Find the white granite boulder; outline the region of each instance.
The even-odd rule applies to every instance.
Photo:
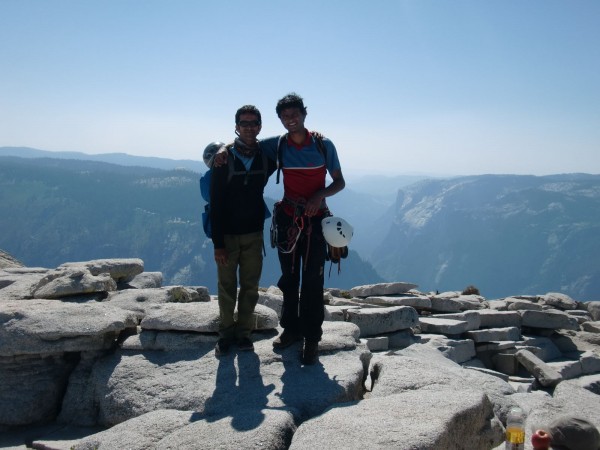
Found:
[[[33,355],[85,351],[106,350],[114,346],[117,335],[128,328],[136,329],[137,321],[134,314],[105,303],[76,304],[52,300],[25,300],[0,303],[0,356]]]
[[[520,329],[516,327],[506,327],[504,328],[494,328],[475,330],[467,332],[468,337],[477,343],[499,341],[518,341],[521,337]]]
[[[586,302],[585,305],[592,318],[592,320],[596,321],[600,321],[600,301],[589,301],[591,302]]]
[[[418,336],[420,338],[419,342],[429,347],[434,348],[447,358],[458,364],[463,363],[472,359],[476,356],[475,344],[473,340],[469,339],[453,339],[437,334],[422,334]]]
[[[549,338],[545,337],[528,335],[523,335],[519,345],[533,347],[536,349],[534,354],[544,361],[546,362],[563,357],[563,354],[553,341]]]
[[[480,311],[474,311],[468,310],[470,311],[459,312],[461,313],[435,314],[430,317],[437,318],[452,319],[467,322],[467,331],[476,330],[480,328],[481,324],[481,318]]]
[[[67,387],[70,373],[87,355],[116,348],[117,340],[122,332],[135,329],[137,321],[133,313],[101,303],[76,304],[52,300],[15,300],[0,303],[0,425],[20,426],[53,420],[60,409],[63,394]]]
[[[23,264],[18,260],[11,255],[2,250],[0,250],[0,269],[10,268],[14,268],[23,267]]]
[[[90,436],[75,444],[71,449],[76,450],[114,449],[145,450],[150,448],[167,450],[192,449],[198,448],[223,449],[251,448],[274,449],[287,448],[296,429],[293,416],[288,410],[257,409],[233,409],[229,415],[219,416],[204,416],[193,411],[161,410],[150,412],[117,425],[107,430]]]
[[[33,292],[39,283],[48,273],[50,269],[42,268],[6,268],[0,271],[0,303],[6,301],[28,299],[33,298]]]
[[[136,275],[130,280],[118,282],[118,288],[121,289],[127,288],[138,289],[143,289],[158,288],[162,287],[163,283],[163,276],[162,272],[143,272]]]
[[[488,303],[485,298],[479,295],[472,294],[466,295],[468,294],[462,294],[453,300],[460,302],[461,306],[461,310],[465,311],[468,310],[475,310],[484,309],[488,308]]]
[[[407,391],[386,396],[367,399],[357,403],[348,403],[331,407],[322,414],[300,425],[292,440],[290,450],[300,450],[327,449],[335,450],[392,449],[455,449],[488,450],[503,441],[503,427],[494,414],[492,406],[487,396],[480,390],[440,388],[432,391]]]
[[[469,330],[469,326],[468,322],[459,320],[442,318],[440,317],[419,317],[419,324],[423,333],[433,333],[445,335],[459,335]]]
[[[140,324],[142,330],[177,331],[195,332],[206,333],[217,333],[219,329],[219,308],[217,300],[208,302],[176,303],[166,303],[154,306],[148,310],[146,315]],[[254,330],[264,330],[275,329],[278,324],[278,317],[274,310],[262,305],[256,305],[254,316]]]
[[[422,392],[439,390],[445,388],[458,391],[464,390],[467,385],[469,390],[480,390],[486,393],[494,405],[494,411],[503,422],[508,411],[514,403],[506,399],[507,395],[513,394],[515,390],[506,382],[495,376],[486,374],[463,367],[452,361],[433,348],[420,344],[416,344],[396,352],[385,355],[379,354],[373,356],[371,373],[374,383],[372,388],[371,397],[385,397],[398,393],[410,391]]]
[[[480,327],[484,328],[521,327],[522,319],[518,311],[503,311],[490,309],[488,310],[482,310],[478,311],[480,318]]]
[[[72,450],[120,449],[137,450],[143,450],[151,448],[156,448],[156,444],[166,436],[199,420],[198,414],[192,411],[184,411],[160,409],[139,416],[109,429],[89,436],[81,440],[71,447]],[[48,446],[48,443],[38,442],[34,444]]]
[[[511,311],[526,310],[535,310],[540,311],[544,309],[542,305],[529,300],[519,299],[505,299],[507,304],[507,310]]]
[[[433,312],[444,313],[454,313],[459,312],[464,310],[462,303],[455,298],[451,298],[443,296],[435,296],[431,298],[431,309]]]
[[[525,310],[523,311],[518,311],[522,319],[522,326],[534,328],[553,329],[578,330],[579,326],[576,319],[563,312],[556,310],[537,311],[529,310]]]
[[[411,328],[418,325],[419,317],[417,312],[414,308],[406,306],[398,306],[396,307],[374,308],[356,310],[352,309],[347,311],[347,321],[354,323],[361,329],[361,337],[371,336]]]
[[[100,259],[81,262],[70,262],[60,265],[57,269],[70,268],[75,269],[84,268],[88,270],[91,274],[95,276],[106,273],[117,282],[126,282],[132,280],[136,275],[141,274],[144,270],[144,264],[142,260],[138,258],[117,258],[113,259]]]
[[[577,309],[577,302],[567,295],[566,294],[553,292],[554,293],[548,293],[544,295],[540,296],[540,302],[545,305],[546,305],[562,310],[573,310]]]
[[[357,298],[356,301],[360,304],[392,307],[390,306],[410,306],[416,309],[431,309],[431,301],[429,297],[425,296],[418,296],[411,295],[407,296],[371,296],[363,298]]]
[[[199,448],[214,449],[254,449],[275,450],[288,448],[293,435],[296,430],[296,426],[293,414],[284,408],[279,409],[267,408],[262,410],[257,408],[238,408],[224,415],[210,416],[192,423],[166,436],[156,444],[156,449],[168,450],[195,449]]]
[[[270,308],[276,312],[279,318],[281,316],[281,312],[283,304],[283,297],[281,293],[274,292],[273,290],[264,292],[259,290],[259,295],[258,304],[260,304]]]
[[[135,312],[137,317],[141,320],[145,317],[147,310],[161,304],[176,303],[209,302],[210,298],[207,288],[201,288],[195,289],[182,286],[168,286],[160,288],[127,289],[109,293],[106,302],[118,307]]]
[[[324,322],[322,328],[324,332],[318,347],[320,352],[328,352],[340,350],[352,350],[356,348],[360,338],[360,330],[357,325],[349,322],[336,321]]]
[[[350,294],[354,297],[385,296],[388,296],[407,293],[409,291],[418,287],[417,285],[411,283],[401,282],[394,282],[392,283],[382,283],[358,286],[354,287],[350,290]]]
[[[553,368],[529,351],[527,350],[518,350],[515,355],[518,361],[539,381],[542,386],[549,387],[554,387],[564,379],[559,372]]]
[[[39,282],[32,292],[34,298],[39,299],[55,299],[77,295],[104,292],[117,291],[117,282],[107,273],[102,273],[95,275],[85,268],[72,267],[55,270],[48,272]]]

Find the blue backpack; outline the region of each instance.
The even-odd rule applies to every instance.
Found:
[[[203,200],[207,202],[204,207],[204,212],[202,212],[202,221],[204,233],[208,238],[212,238],[212,232],[210,220],[210,189],[212,173],[212,169],[208,169],[199,179],[200,192]],[[234,176],[243,176],[259,174],[263,174],[266,183],[268,176],[268,161],[264,152],[261,152],[262,160],[262,169],[251,171],[242,170],[236,171],[234,156],[230,151],[231,147],[231,144],[227,146],[228,154],[228,159],[227,163],[228,169],[228,173],[227,182],[229,183]],[[265,220],[272,216],[265,202],[264,206],[265,210]]]

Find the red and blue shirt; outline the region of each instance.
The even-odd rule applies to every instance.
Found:
[[[299,145],[293,142],[289,137],[282,142],[282,168],[284,176],[284,197],[294,202],[301,202],[310,198],[318,191],[325,188],[327,172],[331,173],[341,168],[336,149],[333,143],[328,138],[323,138],[323,143],[325,147],[325,159],[315,140],[307,129],[305,141]],[[277,160],[277,148],[279,137],[272,137],[260,141],[261,150],[271,159]]]

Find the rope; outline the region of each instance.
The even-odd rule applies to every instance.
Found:
[[[276,204],[274,209],[273,216],[272,228],[275,234],[275,245],[280,252],[284,254],[292,254],[292,274],[295,269],[295,253],[297,245],[303,233],[307,238],[307,247],[302,270],[306,270],[306,262],[309,256],[310,242],[312,231],[312,221],[304,214],[306,202],[305,198],[297,201],[290,200],[289,198],[284,197],[284,199]],[[293,207],[292,225],[286,229],[286,235],[285,246],[280,244],[278,237],[279,230],[276,223],[276,209],[282,204],[286,204]]]

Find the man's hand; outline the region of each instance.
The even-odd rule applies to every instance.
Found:
[[[305,214],[310,217],[316,215],[321,207],[324,199],[333,195],[345,188],[345,181],[343,176],[341,170],[335,170],[329,174],[333,180],[331,184],[325,188],[318,191],[306,202],[305,209]]]
[[[322,205],[323,199],[325,197],[318,193],[314,194],[306,203],[305,208],[305,214],[309,217],[315,216],[319,211]]]
[[[227,148],[226,146],[222,146],[217,152],[214,157],[213,164],[214,167],[220,167],[227,164]]]
[[[223,249],[215,249],[214,252],[214,257],[217,264],[218,265],[226,265],[228,260],[228,257],[226,249],[222,248]]]

